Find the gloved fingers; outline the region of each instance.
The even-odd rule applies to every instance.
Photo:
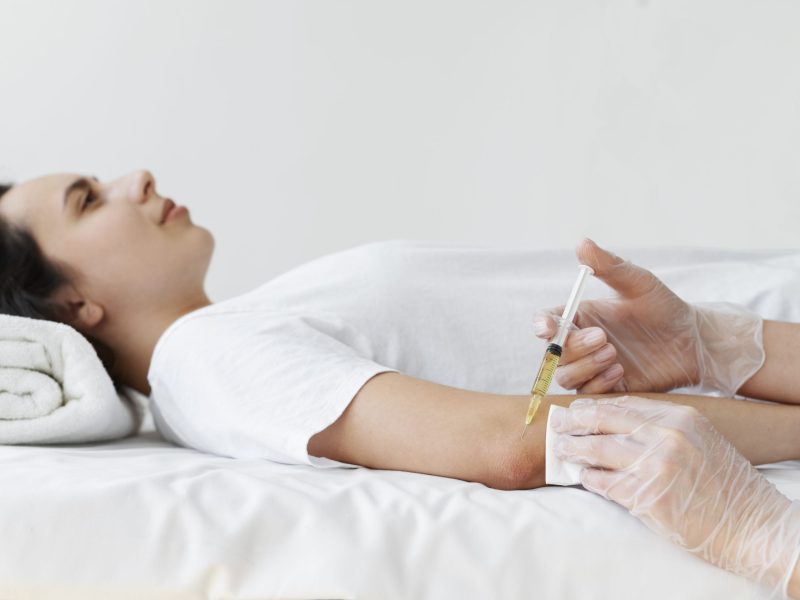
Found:
[[[589,327],[568,336],[559,359],[559,367],[564,366],[571,365],[586,358],[590,358],[597,354],[598,351],[611,346],[607,342],[606,334],[600,327]],[[615,350],[611,358],[616,356]]]
[[[544,308],[537,310],[533,317],[533,323],[537,337],[549,340],[557,333],[559,327],[563,320],[561,316],[565,309],[565,304],[560,306],[549,308]],[[569,328],[568,338],[573,334],[582,328],[580,311],[577,311]]]
[[[620,396],[607,398],[583,398],[577,399],[570,403],[569,408],[575,408],[587,406],[600,405],[610,405],[637,410],[644,413],[652,412],[654,408],[659,408],[664,409],[676,406],[676,403],[668,401],[653,399],[631,395]]]
[[[557,333],[559,322],[558,317],[563,310],[563,306],[550,309],[540,309],[534,314],[533,319],[534,330],[536,336],[545,340],[549,340]]]
[[[659,437],[664,437],[663,428],[676,430],[685,433],[698,447],[703,445],[701,438],[704,432],[713,430],[713,426],[708,420],[696,407],[675,402],[645,398],[636,396],[627,395],[618,397],[590,400],[585,404],[582,399],[574,401],[570,406],[570,411],[574,405],[580,407],[594,404],[627,411],[638,414],[642,422],[638,430],[639,436],[645,436],[652,441]]]
[[[627,510],[655,533],[681,545],[686,546],[681,524],[692,515],[683,514],[679,517],[667,494],[654,504],[652,499],[648,497],[647,482],[638,471],[617,471],[588,467],[584,467],[580,474],[580,481],[585,489],[616,503]],[[704,538],[704,533],[699,536]]]
[[[600,467],[606,469],[622,470],[634,467],[639,460],[645,449],[638,441],[629,434],[594,435],[575,436],[561,433],[557,437],[553,446],[554,452],[560,459],[593,467]]]
[[[597,377],[613,366],[618,361],[616,348],[610,344],[602,344],[598,346],[594,344],[573,349],[570,360],[560,361],[555,374],[556,382],[565,389],[576,389],[580,387],[588,387],[588,382]],[[609,390],[618,377],[622,374],[620,365],[620,370],[605,388]],[[599,390],[590,393],[604,393]],[[594,384],[595,388],[600,380]]]
[[[643,488],[643,483],[635,472],[610,470],[587,466],[581,470],[580,477],[581,485],[588,490],[598,494],[630,510],[634,503],[638,493]]]
[[[584,238],[577,248],[584,254],[578,254],[580,259],[593,268],[595,276],[612,288],[623,298],[637,298],[650,292],[654,286],[652,280],[657,278],[652,273],[599,246],[588,238]]]
[[[584,383],[579,387],[575,388],[577,393],[584,394],[598,394],[625,391],[625,384],[623,378],[625,371],[620,363],[615,362],[606,368]]]
[[[618,479],[618,476],[614,476],[609,470],[588,466],[584,466],[579,475],[581,485],[588,490],[610,499],[607,494],[608,489],[611,487],[612,481]]]
[[[638,419],[642,427],[646,423],[660,423],[664,425],[680,429],[687,432],[693,428],[695,423],[698,418],[702,419],[702,415],[695,407],[665,400],[660,400],[630,395],[596,399],[583,398],[574,401],[569,405],[569,410],[588,407],[594,407],[608,411],[621,411],[629,416],[630,421]],[[623,433],[623,431],[604,431],[604,433]]]
[[[551,418],[551,427],[555,432],[577,435],[597,434],[601,433],[614,434],[629,433],[634,431],[649,420],[645,415],[641,412],[621,403],[622,398],[630,398],[626,396],[621,398],[614,398],[598,400],[590,399],[581,399],[573,401],[567,410],[555,413]],[[648,399],[639,399],[648,402],[652,402]]]
[[[569,364],[594,351],[606,344],[606,333],[601,327],[592,327],[580,328],[573,323],[569,323],[568,334],[564,342],[558,366]],[[561,316],[541,311],[534,316],[535,333],[537,337],[549,341],[556,335],[559,325],[564,321]]]

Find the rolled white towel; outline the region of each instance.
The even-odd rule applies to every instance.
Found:
[[[39,319],[0,314],[0,444],[52,444],[102,441],[125,437],[137,433],[142,423],[143,415],[139,406],[123,390],[118,392],[91,343],[78,331],[66,324]]]

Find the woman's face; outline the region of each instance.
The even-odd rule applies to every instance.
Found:
[[[47,175],[16,184],[0,200],[0,215],[13,223],[25,225],[31,232],[46,256],[66,264],[78,275],[81,293],[116,315],[136,315],[145,307],[155,310],[184,306],[201,293],[214,246],[214,238],[208,230],[193,223],[188,212],[162,223],[162,215],[167,199],[157,193],[155,179],[148,170],[140,170],[112,180],[100,181],[93,177],[72,173]]]

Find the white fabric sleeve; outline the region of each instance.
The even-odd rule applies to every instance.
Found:
[[[301,317],[287,317],[254,325],[252,313],[200,316],[183,323],[154,355],[151,382],[151,408],[156,426],[164,437],[175,443],[209,453],[238,458],[259,457],[286,464],[306,464],[318,467],[358,467],[351,464],[309,455],[307,443],[313,435],[331,425],[343,412],[361,387],[377,373],[398,371],[367,359],[328,333],[319,330]]]

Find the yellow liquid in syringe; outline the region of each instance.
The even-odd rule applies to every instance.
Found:
[[[561,353],[561,347],[556,344],[551,343],[548,346],[531,391],[531,400],[526,417],[526,427],[530,424],[540,404],[542,398],[547,394],[551,381],[559,362]]]

